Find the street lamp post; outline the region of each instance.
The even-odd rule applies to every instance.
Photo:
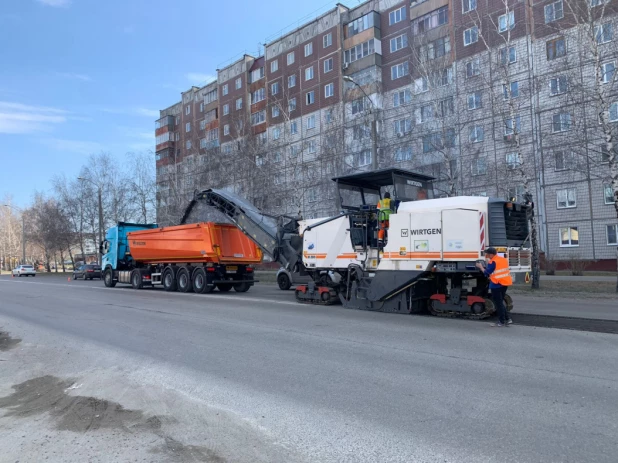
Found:
[[[351,83],[360,89],[363,93],[365,97],[371,105],[368,113],[372,115],[371,126],[372,152],[372,169],[377,171],[378,165],[378,161],[377,154],[378,156],[377,137],[377,122],[376,118],[377,114],[376,108],[374,103],[366,92],[361,85],[358,84],[352,77],[348,76],[343,76],[343,80]]]
[[[25,215],[23,210],[16,207],[8,204],[4,204],[4,206],[10,209],[14,209],[19,211],[21,213],[22,227],[22,259],[21,264],[26,264],[26,250],[25,229]]]
[[[78,177],[78,180],[90,183],[97,187],[98,193],[98,208],[99,224],[98,228],[99,236],[99,245],[101,245],[103,238],[103,218],[102,195],[102,189],[100,185],[86,178],[82,177]],[[101,257],[100,253],[97,253],[98,256],[97,259],[100,265],[101,263]],[[95,249],[97,248],[95,242]]]

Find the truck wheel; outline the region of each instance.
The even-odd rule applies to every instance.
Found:
[[[239,293],[246,292],[250,289],[250,284],[247,282],[241,282],[243,283],[238,283],[233,285],[234,290]]]
[[[131,284],[133,289],[142,289],[143,285],[142,280],[142,276],[140,271],[136,269],[132,271],[131,276]]]
[[[217,287],[220,292],[228,292],[232,289],[232,285],[230,284],[217,284]]]
[[[192,281],[189,270],[185,267],[179,269],[177,276],[177,286],[179,291],[185,293],[193,291]]]
[[[177,283],[175,275],[173,270],[169,267],[164,270],[162,277],[163,286],[164,290],[169,292],[176,291],[177,287]]]
[[[212,292],[214,290],[214,286],[208,286],[207,281],[206,272],[201,268],[196,268],[193,273],[192,277],[193,289],[195,293],[204,294]]]
[[[278,285],[281,290],[285,290],[285,291],[289,290],[291,286],[291,282],[290,279],[286,273],[282,273],[278,275],[277,280]]]
[[[113,280],[113,272],[111,268],[107,268],[104,273],[104,278],[103,276],[105,286],[111,288],[115,287],[116,283],[117,282]]]

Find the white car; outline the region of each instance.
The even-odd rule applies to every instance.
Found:
[[[34,265],[20,265],[18,266],[12,270],[12,275],[21,277],[22,276],[31,276],[35,277],[36,275],[36,271],[33,266]]]

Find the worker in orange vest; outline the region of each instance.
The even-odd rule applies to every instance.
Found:
[[[491,296],[498,314],[498,322],[491,325],[498,327],[504,327],[513,323],[508,312],[505,307],[504,300],[508,287],[512,285],[512,278],[510,272],[508,261],[505,257],[499,256],[495,248],[490,247],[485,250],[485,258],[489,261],[486,268],[482,263],[477,263],[477,267],[484,272],[484,275],[490,279],[490,284]]]
[[[378,221],[379,225],[378,236],[379,246],[383,246],[385,239],[386,229],[388,229],[390,224],[389,222],[391,210],[391,200],[390,193],[386,192],[383,199],[380,199],[377,205],[378,213]]]

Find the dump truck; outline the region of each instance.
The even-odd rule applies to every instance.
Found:
[[[346,308],[399,313],[415,313],[428,312],[436,316],[482,319],[494,314],[495,308],[489,296],[488,279],[476,266],[477,261],[484,260],[485,248],[494,247],[508,260],[511,273],[524,273],[531,270],[531,252],[528,224],[533,206],[499,198],[469,197],[434,198],[433,177],[402,169],[388,168],[333,178],[338,190],[336,206],[340,213],[334,216],[307,220],[285,216],[272,216],[265,214],[249,202],[226,190],[210,189],[196,192],[181,221],[187,221],[197,204],[204,202],[222,212],[265,252],[291,272],[309,276],[312,281],[296,287],[297,302],[325,305],[340,303]],[[391,198],[391,208],[387,216],[376,206],[388,191]],[[509,311],[514,307],[509,295],[504,300]]]
[[[106,287],[113,287],[118,283],[130,284],[134,289],[161,286],[167,291],[210,293],[216,288],[223,293],[233,289],[238,292],[246,292],[254,283],[254,265],[260,263],[263,255],[259,247],[232,224],[224,224],[204,222],[165,227],[159,227],[155,224],[139,224],[121,222],[108,230],[105,239],[101,245],[103,281]]]

